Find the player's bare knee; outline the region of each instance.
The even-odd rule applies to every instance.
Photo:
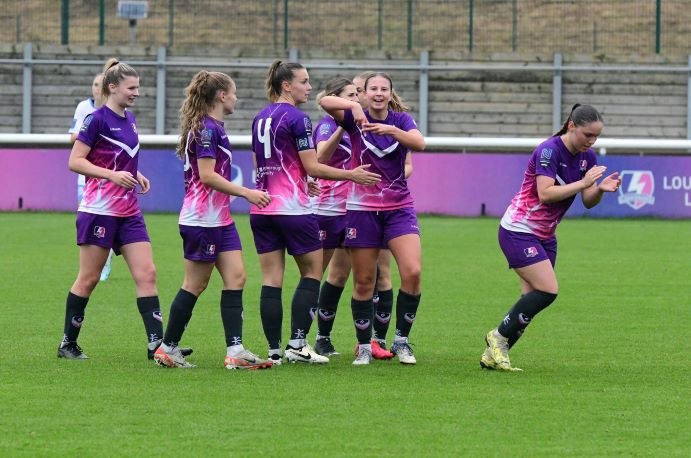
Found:
[[[348,273],[340,271],[334,271],[329,273],[328,278],[328,282],[333,285],[338,286],[344,286],[348,279]]]

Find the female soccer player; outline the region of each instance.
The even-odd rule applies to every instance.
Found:
[[[387,349],[386,338],[392,313],[394,298],[391,274],[391,250],[382,247],[378,255],[375,288],[373,296],[374,310],[372,349],[372,355],[374,359],[391,359],[394,355]],[[367,100],[364,87],[366,79],[376,73],[371,71],[359,74],[353,80],[357,90],[359,100],[363,109],[367,109]],[[408,112],[410,109],[392,87],[389,109],[400,112]],[[406,154],[405,167],[405,176],[407,180],[412,175],[412,155],[410,151]]]
[[[139,94],[139,76],[132,67],[113,58],[104,65],[102,93],[106,104],[87,117],[82,125],[69,158],[70,170],[87,176],[83,197],[77,213],[77,243],[80,248],[80,266],[78,275],[67,296],[63,338],[58,350],[58,357],[85,360],[86,356],[76,342],[84,319],[84,311],[90,296],[96,285],[111,248],[124,257],[136,286],[137,304],[144,323],[149,343],[148,354],[153,358],[153,352],[160,343],[163,332],[156,282],[156,274],[149,237],[137,200],[137,185],[144,194],[150,189],[149,180],[138,171],[139,143],[134,114],[125,109],[133,106]]]
[[[374,73],[365,80],[365,92],[368,108],[364,113],[360,104],[337,97],[323,97],[319,104],[343,125],[351,139],[355,164],[368,165],[382,176],[382,180],[374,188],[355,185],[347,203],[347,217],[345,246],[350,249],[354,282],[351,305],[359,347],[355,365],[369,364],[372,358],[371,344],[373,295],[379,250],[388,246],[397,262],[402,280],[396,306],[396,338],[390,350],[405,364],[416,364],[416,359],[407,340],[416,314],[420,299],[421,249],[419,229],[412,199],[405,176],[405,160],[410,150],[422,151],[425,146],[423,138],[410,114],[389,109],[393,85],[390,77],[383,73]]]
[[[103,76],[101,72],[93,78],[91,89],[93,96],[82,101],[76,107],[71,127],[68,131],[71,143],[75,142],[81,127],[86,117],[92,113],[103,104],[102,89]],[[111,269],[111,262],[113,251],[110,250],[108,257],[100,276],[100,281],[104,281],[108,279]],[[82,201],[86,177],[78,173],[77,189],[78,201]]]
[[[323,249],[323,266],[325,272],[328,265],[328,277],[322,284],[319,295],[317,316],[318,332],[314,351],[323,356],[334,356],[339,354],[335,349],[331,340],[331,334],[340,298],[350,272],[350,258],[343,248],[345,229],[346,201],[352,185],[345,181],[319,180],[321,191],[315,202],[315,212],[317,216]],[[338,126],[332,116],[326,115],[318,122],[314,131],[314,143],[316,148],[318,161],[334,167],[346,170],[351,167],[351,147],[349,138],[342,127]],[[342,97],[354,101],[358,100],[356,88],[350,80],[343,78],[335,78],[326,83],[325,90],[317,96],[317,102],[322,96],[332,95]]]
[[[185,262],[185,274],[182,286],[171,304],[170,315],[163,342],[155,354],[155,360],[161,365],[171,367],[193,367],[184,357],[177,346],[190,319],[198,297],[206,288],[215,266],[224,282],[220,301],[221,317],[224,329],[227,349],[224,365],[227,369],[255,369],[270,368],[273,363],[259,358],[244,348],[242,339],[243,317],[242,293],[246,277],[238,232],[230,214],[230,196],[240,196],[261,209],[270,203],[270,198],[266,192],[247,188],[231,182],[231,147],[223,123],[224,116],[233,113],[237,100],[235,83],[228,75],[218,72],[199,71],[188,86],[180,112],[181,135],[177,153],[184,162],[185,195],[179,219],[180,233],[182,237]]]
[[[314,352],[306,340],[312,320],[312,310],[317,308],[320,280],[322,276],[322,248],[316,216],[312,212],[307,187],[307,176],[332,180],[348,180],[369,186],[379,181],[379,175],[367,171],[367,166],[347,170],[334,168],[318,162],[312,139],[312,125],[309,117],[296,107],[308,100],[311,89],[308,72],[301,64],[275,61],[269,69],[265,85],[270,103],[258,113],[253,122],[252,131],[256,168],[256,188],[268,192],[272,202],[263,209],[252,205],[250,220],[263,278],[260,305],[263,328],[269,344],[269,356],[275,364],[280,364],[282,356],[281,343],[282,310],[281,293],[285,268],[285,250],[295,258],[301,277],[292,301],[291,335],[284,354],[290,362],[327,363],[329,359]]]
[[[520,190],[514,197],[501,220],[499,230],[499,243],[510,267],[518,274],[521,288],[521,296],[496,328],[491,330],[486,336],[486,348],[481,357],[480,364],[483,368],[510,371],[521,370],[511,366],[508,351],[520,337],[525,329],[538,313],[550,305],[557,298],[558,286],[554,268],[557,252],[556,228],[579,192],[585,208],[591,208],[598,204],[605,192],[616,192],[621,183],[617,171],[605,177],[598,186],[597,182],[604,174],[606,167],[597,165],[596,153],[591,147],[602,132],[603,120],[599,112],[591,106],[576,104],[561,129],[535,149],[529,161]]]

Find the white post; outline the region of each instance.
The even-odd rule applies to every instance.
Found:
[[[553,92],[552,109],[552,132],[557,132],[561,127],[562,122],[561,119],[562,93],[562,69],[563,59],[561,53],[555,53],[554,58]]]
[[[22,106],[22,133],[26,134],[31,133],[32,100],[32,43],[26,43],[24,47],[23,64],[23,83]]]
[[[166,88],[166,68],[165,64],[166,58],[166,48],[162,46],[158,48],[157,57],[156,95],[156,119],[155,132],[157,135],[161,135],[165,134],[165,110]]]

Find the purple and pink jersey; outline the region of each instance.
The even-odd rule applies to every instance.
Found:
[[[116,113],[106,106],[102,106],[90,115],[86,117],[80,129],[77,140],[89,146],[90,150],[87,157],[90,162],[100,167],[115,171],[128,171],[136,178],[138,169],[138,153],[140,148],[135,118],[131,112],[126,111],[124,117]],[[140,213],[137,197],[136,189],[127,189],[103,178],[87,177],[82,200],[77,211],[88,213],[121,217],[133,216]]]
[[[344,215],[346,212],[346,202],[352,188],[352,183],[348,181],[336,181],[324,179],[318,179],[321,190],[320,194],[315,201],[315,213],[319,215],[330,216]],[[347,170],[351,169],[352,153],[350,138],[345,132],[330,159],[326,164],[335,168]],[[332,116],[327,115],[317,124],[314,133],[314,144],[317,145],[321,142],[329,140],[337,129],[338,125]]]
[[[368,132],[364,132],[356,125],[351,110],[344,110],[344,116],[343,125],[350,137],[353,154],[352,168],[366,164],[372,164],[367,170],[381,175],[381,182],[370,186],[353,183],[352,190],[347,202],[347,210],[368,211],[377,211],[394,210],[413,206],[413,199],[407,184],[405,173],[405,160],[409,149],[401,144],[393,137],[386,135],[379,135]],[[389,110],[386,120],[373,119],[367,110],[365,114],[370,123],[380,123],[392,125],[406,132],[417,128],[415,121],[408,113]]]
[[[185,194],[179,218],[179,225],[206,227],[217,227],[230,225],[233,221],[229,210],[230,196],[203,184],[200,178],[198,160],[204,158],[215,159],[215,172],[230,181],[232,156],[231,146],[224,128],[224,123],[207,116],[202,121],[203,128],[195,134],[189,131],[186,143],[184,168]]]
[[[313,150],[312,128],[310,118],[293,105],[286,103],[271,103],[259,112],[254,119],[252,127],[252,146],[256,161],[256,188],[268,192],[272,202],[262,210],[252,204],[250,214],[287,215],[300,215],[312,213],[310,198],[307,191],[307,174],[298,155],[303,151]]]
[[[527,233],[531,233],[541,239],[547,239],[554,236],[557,226],[575,199],[575,195],[561,201],[549,204],[541,203],[538,196],[537,187],[537,175],[543,175],[554,179],[557,185],[566,185],[580,180],[590,168],[597,164],[597,156],[593,149],[575,154],[570,153],[559,136],[555,136],[548,139],[539,145],[532,154],[519,191],[513,198],[501,221],[501,226],[510,231]]]

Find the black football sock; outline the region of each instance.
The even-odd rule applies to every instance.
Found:
[[[220,304],[221,316],[225,334],[226,346],[242,345],[243,319],[243,300],[242,302],[243,289],[238,290],[223,290],[221,294],[221,300]]]
[[[319,307],[317,315],[318,331],[319,336],[329,337],[332,331],[337,310],[342,293],[345,288],[335,286],[325,281],[322,285],[318,299]]]
[[[508,312],[498,327],[498,332],[503,336],[508,338],[510,346],[515,344],[531,321],[538,313],[550,305],[556,298],[558,294],[547,293],[539,290],[535,290],[522,296]]]
[[[374,338],[380,340],[385,340],[390,323],[393,306],[393,290],[379,291],[379,301],[375,305],[375,311],[373,323]]]
[[[283,313],[282,304],[282,288],[274,287],[264,285],[261,290],[260,301],[260,314],[264,333],[270,349],[281,349],[281,337]]]
[[[312,321],[312,317],[311,310],[317,307],[320,283],[319,280],[308,278],[301,278],[295,291],[292,302],[291,309],[291,340],[302,339],[306,339],[310,329]]]
[[[419,306],[421,295],[412,295],[400,290],[399,289],[396,306],[396,329],[395,333],[397,337],[402,337],[407,338],[409,335],[414,321],[416,317],[417,310]]]
[[[372,299],[362,301],[351,298],[351,303],[352,315],[356,333],[358,344],[370,344],[372,335]]]
[[[159,296],[150,296],[148,297],[141,297],[137,298],[137,305],[142,318],[147,336],[147,342],[149,343],[157,341],[163,338],[163,328],[162,317],[160,309]]]
[[[163,341],[166,345],[173,346],[177,346],[180,340],[187,324],[191,318],[194,307],[198,298],[193,294],[181,288],[176,295],[171,305],[166,329]]]
[[[374,285],[373,296],[373,302],[375,306],[379,300],[379,295],[380,293],[377,285],[380,277],[380,271],[379,266],[377,263],[376,270],[375,281]]]
[[[66,300],[63,342],[76,342],[84,319],[85,309],[90,298],[78,296],[69,291]]]

